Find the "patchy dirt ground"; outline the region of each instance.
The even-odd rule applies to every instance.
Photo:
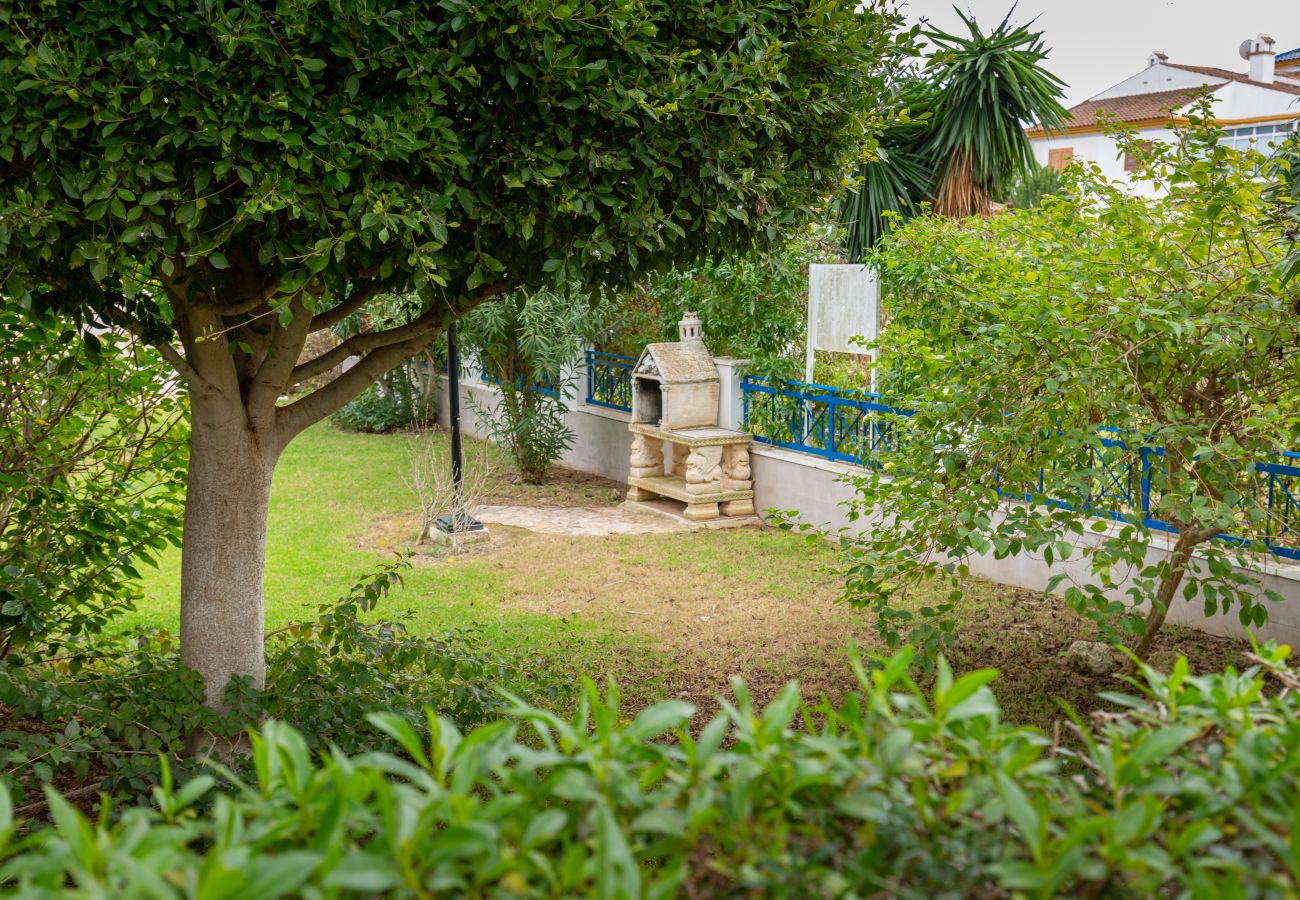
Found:
[[[867,654],[885,652],[867,613],[842,603],[834,550],[772,529],[752,528],[713,532],[595,536],[556,535],[494,524],[492,541],[459,550],[493,570],[500,588],[499,608],[592,624],[604,630],[643,639],[632,643],[653,648],[652,654],[630,650],[607,663],[634,704],[675,696],[697,703],[702,719],[716,710],[715,697],[728,693],[731,676],[743,675],[756,699],[767,700],[790,678],[800,681],[806,699],[824,693],[833,700],[855,687],[845,651],[850,638]],[[992,665],[1003,673],[994,686],[1009,719],[1050,728],[1064,702],[1084,713],[1098,707],[1097,692],[1124,689],[1118,675],[1088,676],[1070,669],[1063,656],[1072,641],[1094,637],[1091,623],[1068,610],[1060,599],[973,579],[959,608],[956,641],[945,652],[957,672]],[[560,469],[542,489],[509,487],[493,500],[550,506],[591,505],[594,498],[615,496],[617,484]],[[1170,626],[1162,634],[1153,660],[1164,666],[1180,653],[1188,656],[1194,670],[1207,671],[1240,660],[1241,644]],[[392,520],[360,538],[366,549],[391,549],[410,539],[415,519]],[[445,553],[419,557],[416,564],[445,565]],[[918,606],[936,599],[917,595],[910,600]]]

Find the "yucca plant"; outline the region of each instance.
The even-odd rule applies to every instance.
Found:
[[[1031,144],[1023,128],[1035,122],[1049,129],[1060,128],[1068,113],[1060,102],[1065,84],[1041,65],[1047,54],[1039,32],[1031,31],[1029,25],[1011,26],[1010,14],[986,34],[973,18],[957,11],[970,34],[956,35],[934,30],[924,33],[936,48],[920,77],[899,91],[900,102],[908,108],[909,120],[885,131],[878,158],[861,166],[856,185],[840,202],[840,219],[845,229],[845,253],[857,260],[888,230],[888,210],[910,218],[928,201],[937,214],[955,218],[987,213],[991,197],[1017,176],[1035,166]]]
[[[922,145],[927,128],[926,119],[909,118],[911,110],[928,106],[929,87],[915,75],[895,88],[895,105],[908,111],[881,134],[874,159],[860,164],[856,175],[855,188],[844,195],[838,207],[839,222],[844,230],[845,252],[850,259],[858,260],[890,229],[891,223],[913,217],[927,198],[933,177],[932,167]]]

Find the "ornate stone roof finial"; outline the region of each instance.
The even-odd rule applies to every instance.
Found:
[[[679,338],[681,342],[694,341],[702,341],[703,337],[702,332],[702,323],[697,313],[693,312],[686,312],[679,323]]]

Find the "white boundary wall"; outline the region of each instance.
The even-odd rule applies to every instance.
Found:
[[[770,446],[755,445],[751,452],[756,509],[799,510],[799,521],[833,533],[850,527],[842,504],[853,496],[852,486],[844,481],[845,476],[863,471],[859,467]],[[1078,549],[1066,562],[1050,567],[1039,557],[1024,554],[999,560],[989,556],[973,556],[968,562],[973,573],[993,581],[1042,592],[1053,575],[1064,572],[1083,583],[1087,578],[1087,565]],[[1263,585],[1283,595],[1284,601],[1269,605],[1269,622],[1255,635],[1262,640],[1272,639],[1295,645],[1300,639],[1300,565],[1280,565],[1271,560],[1262,579]],[[1244,634],[1234,608],[1227,616],[1221,614],[1206,618],[1201,601],[1183,601],[1180,596],[1171,607],[1168,622],[1191,626],[1216,635],[1238,637]],[[1170,551],[1172,544],[1162,535],[1156,535],[1147,559],[1153,562]],[[1125,583],[1114,594],[1123,601]],[[860,531],[865,527],[860,521],[851,526]],[[1100,537],[1090,534],[1075,543]],[[1068,581],[1057,588],[1060,594],[1068,587]]]
[[[800,521],[834,534],[850,527],[843,504],[854,494],[845,477],[861,470],[857,466],[756,443],[750,452],[757,510],[798,511]],[[576,397],[569,400],[566,422],[576,435],[572,446],[560,460],[565,466],[626,483],[630,447],[629,414],[585,404],[585,371],[578,371]],[[1053,575],[1063,571],[1083,581],[1088,573],[1081,554],[1076,551],[1067,562],[1050,568],[1041,558],[1025,555],[998,560],[990,556],[975,556],[970,561],[971,572],[996,582],[1041,592]],[[1269,622],[1255,634],[1260,639],[1300,644],[1300,565],[1283,565],[1268,561],[1262,583],[1283,596],[1284,601],[1269,605]],[[1223,636],[1238,637],[1244,634],[1233,609],[1229,614],[1204,617],[1202,603],[1177,599],[1170,610],[1168,621]],[[481,438],[486,437],[469,401],[482,405],[495,405],[500,395],[499,389],[466,372],[461,379],[461,424],[465,433]],[[739,427],[742,414],[740,379],[743,361],[718,359],[721,388],[719,423],[726,427]],[[1159,534],[1147,555],[1152,562],[1169,552],[1169,542]],[[439,415],[441,423],[449,420],[446,377],[440,380]],[[1124,600],[1122,584],[1115,598]],[[860,521],[852,526],[859,530],[865,527]],[[1063,593],[1068,582],[1057,589]]]
[[[600,407],[586,405],[582,400],[586,394],[585,370],[580,370],[575,398],[568,398],[566,423],[574,434],[573,444],[560,459],[568,467],[625,483],[628,477],[631,439],[628,427],[630,414]],[[474,406],[494,408],[500,397],[500,388],[483,382],[471,373],[463,372],[460,381],[460,419],[463,433],[485,440],[487,435]],[[450,420],[447,376],[440,376],[440,395],[438,399],[438,421],[445,424]]]

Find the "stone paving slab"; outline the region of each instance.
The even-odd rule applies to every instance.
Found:
[[[474,511],[478,518],[487,523],[522,528],[534,532],[580,536],[603,536],[624,534],[675,533],[695,530],[689,522],[679,521],[651,512],[624,507],[539,507],[517,506],[484,506]]]

